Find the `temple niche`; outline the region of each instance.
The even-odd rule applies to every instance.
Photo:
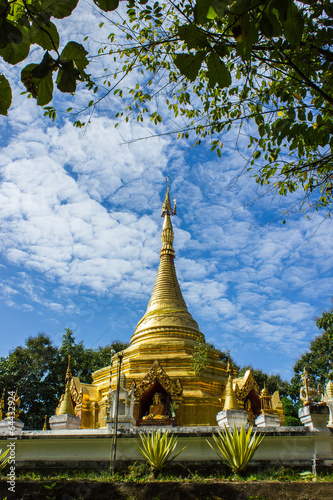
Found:
[[[173,243],[174,238],[171,217],[176,214],[175,206],[171,206],[168,185],[162,209],[163,225],[161,239],[160,262],[155,284],[146,312],[138,323],[130,341],[129,347],[122,352],[122,381],[118,417],[126,416],[129,428],[136,426],[217,426],[216,416],[224,407],[224,392],[228,378],[226,362],[220,360],[219,351],[207,346],[207,356],[203,370],[197,373],[193,370],[193,357],[195,349],[204,338],[196,322],[188,310],[179,285],[174,264],[175,254]],[[82,384],[78,378],[73,377],[70,384],[71,395],[75,415],[81,418],[81,428],[94,428],[110,426],[114,418],[114,402],[120,359],[116,354],[111,365],[92,373],[92,384]],[[255,419],[260,413],[260,392],[251,372],[247,372],[243,378],[234,379],[235,393],[241,409],[246,409],[250,421]]]

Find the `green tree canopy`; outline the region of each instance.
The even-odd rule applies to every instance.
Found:
[[[255,379],[261,390],[265,385],[270,394],[273,395],[275,391],[279,391],[279,393],[283,406],[285,417],[285,425],[289,426],[302,425],[298,417],[298,410],[301,405],[299,404],[298,400],[293,401],[290,396],[291,387],[288,381],[281,379],[280,375],[277,374],[273,375],[269,375],[259,369],[254,369],[250,364],[241,368],[239,372],[239,376],[243,376],[247,370],[251,369]]]
[[[259,184],[269,184],[269,189],[282,195],[295,192],[299,187],[303,193],[301,203],[317,208],[326,207],[331,203],[332,190],[333,70],[332,36],[333,32],[333,4],[328,0],[320,2],[312,0],[295,1],[291,0],[190,0],[155,2],[147,0],[128,0],[127,17],[121,27],[122,34],[118,36],[116,31],[110,35],[110,44],[101,49],[104,55],[108,52],[119,61],[118,75],[120,88],[124,75],[139,67],[145,75],[136,86],[128,90],[131,100],[126,112],[119,114],[119,119],[131,116],[142,122],[146,113],[157,126],[164,119],[152,102],[153,95],[163,100],[176,118],[180,117],[178,131],[180,138],[193,138],[193,134],[197,135],[195,142],[209,141],[220,158],[224,137],[233,125],[239,127],[240,133],[247,134],[249,121],[256,125],[257,133],[249,133],[249,164]],[[128,93],[117,88],[113,93],[128,98]],[[104,84],[115,86],[110,77]]]
[[[258,183],[267,186],[267,191],[284,195],[297,191],[301,196],[294,196],[295,206],[311,209],[327,208],[329,216],[332,199],[333,91],[333,4],[328,0],[214,0],[156,0],[128,0],[122,7],[123,24],[111,19],[113,30],[98,52],[107,63],[103,85],[97,86],[87,73],[88,54],[81,44],[71,41],[60,51],[59,37],[51,18],[60,19],[71,14],[78,0],[64,0],[54,3],[44,0],[15,1],[0,0],[0,17],[1,21],[0,54],[10,65],[26,58],[33,43],[46,50],[40,64],[29,64],[22,71],[21,78],[28,92],[42,105],[48,104],[52,97],[54,82],[61,92],[75,92],[77,81],[83,81],[96,95],[86,107],[94,106],[111,93],[125,99],[126,111],[118,113],[120,120],[133,118],[142,123],[146,117],[158,126],[166,115],[158,111],[160,101],[177,120],[172,130],[168,114],[165,133],[177,132],[180,138],[190,138],[196,145],[207,140],[220,158],[226,133],[233,127],[239,127],[239,138],[247,134],[249,151],[247,168],[251,169]],[[11,100],[9,82],[0,74],[0,113],[6,113]],[[118,8],[118,0],[95,0],[96,5],[107,12]],[[126,77],[133,72],[141,74],[137,84],[128,88]],[[48,105],[45,112],[54,119],[56,110]],[[76,120],[78,126],[84,124]]]
[[[239,377],[244,376],[247,370],[252,370],[253,375],[255,379],[261,390],[263,389],[265,384],[267,389],[271,395],[278,390],[281,397],[288,395],[289,389],[289,383],[286,381],[281,379],[280,375],[277,374],[273,375],[269,375],[259,369],[254,369],[250,364],[241,368],[239,372]]]
[[[71,366],[73,375],[79,377],[82,382],[91,383],[92,379],[92,372],[110,364],[110,354],[111,348],[118,352],[129,345],[116,340],[110,345],[93,349],[85,348],[83,342],[76,343],[72,330],[66,329],[60,348],[54,346],[50,338],[42,332],[35,337],[29,337],[24,346],[19,346],[6,357],[0,357],[0,390],[17,391],[21,401],[20,409],[21,409],[20,419],[24,422],[26,427],[33,429],[42,429],[45,415],[52,416],[64,391],[65,375],[68,362],[68,355],[71,355]]]
[[[295,374],[291,381],[291,391],[290,393],[294,400],[298,398],[301,385],[302,385],[301,377],[305,367],[315,386],[319,384],[324,388],[328,380],[333,380],[333,310],[322,313],[321,317],[316,320],[316,324],[319,329],[324,331],[322,334],[317,336],[310,344],[309,351],[302,355],[296,362],[293,369]]]

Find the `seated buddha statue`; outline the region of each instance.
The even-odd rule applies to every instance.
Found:
[[[148,418],[158,419],[167,417],[165,407],[162,401],[161,394],[159,393],[155,393],[153,399],[153,403],[154,404],[150,405]]]

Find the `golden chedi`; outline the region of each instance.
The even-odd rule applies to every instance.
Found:
[[[174,264],[175,254],[173,243],[174,236],[171,218],[176,213],[175,205],[172,209],[168,186],[162,210],[163,226],[161,239],[160,262],[155,285],[146,312],[138,324],[130,341],[129,347],[123,351],[121,373],[126,376],[127,388],[132,390],[135,398],[133,415],[137,425],[154,425],[154,420],[158,421],[159,425],[172,425],[171,408],[177,407],[175,420],[177,425],[187,426],[204,425],[216,425],[216,415],[221,409],[221,394],[227,379],[225,363],[219,360],[219,352],[205,345],[203,335],[188,310],[179,285]],[[77,403],[76,414],[81,416],[81,427],[106,427],[105,419],[107,414],[107,395],[109,390],[110,366],[94,372],[92,385],[82,384],[73,376],[72,397]],[[147,420],[156,392],[165,409],[164,418]],[[206,359],[202,370],[193,371],[193,357],[195,350],[200,345],[204,347]],[[115,354],[112,365],[112,389],[116,388],[118,368],[118,356]]]
[[[207,346],[197,324],[188,310],[179,285],[174,264],[175,254],[173,243],[174,237],[171,219],[177,212],[171,205],[168,185],[162,209],[163,225],[161,238],[160,263],[154,288],[145,314],[139,322],[131,338],[129,347],[123,351],[121,356],[115,354],[111,365],[94,372],[92,384],[84,384],[76,377],[72,377],[70,387],[71,398],[75,405],[75,414],[81,418],[81,428],[106,427],[106,418],[110,416],[110,397],[116,389],[120,357],[121,365],[122,394],[119,404],[119,417],[124,418],[130,414],[136,426],[156,425],[205,426],[217,424],[216,416],[223,408],[226,400],[226,405],[238,406],[241,410],[250,408],[255,417],[260,414],[260,391],[250,369],[243,377],[232,380],[232,371],[230,363],[228,371],[225,363],[220,360],[219,351]],[[229,387],[225,386],[229,375]]]

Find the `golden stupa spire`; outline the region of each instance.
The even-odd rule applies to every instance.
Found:
[[[223,410],[239,410],[240,408],[235,392],[233,388],[232,368],[230,358],[230,353],[228,349],[228,362],[227,369],[228,379],[225,390],[225,400]]]
[[[162,208],[162,212],[161,216],[164,217],[167,215],[176,215],[176,199],[174,199],[174,206],[172,210],[169,192],[169,177],[168,175],[166,179],[167,185],[167,189],[164,202]]]
[[[44,420],[43,428],[42,429],[43,431],[48,430],[47,427],[47,415],[45,415]]]
[[[160,263],[154,288],[145,314],[137,326],[134,334],[131,339],[131,344],[140,341],[144,339],[148,340],[147,336],[157,333],[160,335],[166,334],[170,335],[172,331],[177,331],[179,336],[180,331],[190,337],[196,340],[202,336],[197,324],[188,311],[178,281],[174,264],[175,252],[173,246],[174,235],[172,226],[171,217],[176,215],[176,201],[172,209],[169,191],[169,179],[167,176],[167,188],[161,214],[164,219],[161,237],[162,245],[160,252]]]
[[[65,392],[61,399],[57,408],[56,413],[57,415],[61,415],[65,414],[74,415],[74,409],[70,393],[70,385],[72,377],[72,375],[70,367],[70,357],[68,354],[68,365],[67,367],[65,379],[66,383],[65,388]]]
[[[70,365],[70,358],[71,358],[69,354],[68,356],[68,365],[67,367],[65,380],[67,381],[67,380],[72,378],[72,375]]]

